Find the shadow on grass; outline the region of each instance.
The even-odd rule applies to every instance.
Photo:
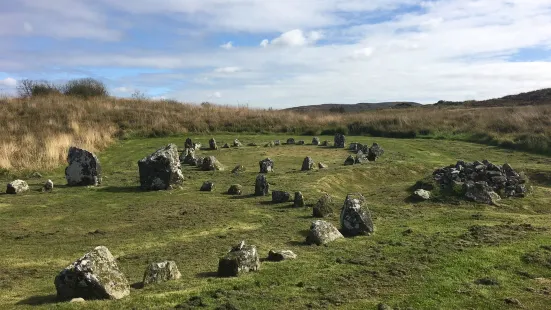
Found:
[[[216,278],[217,276],[217,272],[199,272],[201,273],[197,273],[196,276],[198,278]]]
[[[246,194],[248,195],[243,195],[233,196],[229,199],[244,199],[258,197],[253,194]]]
[[[130,285],[131,288],[139,290],[139,289],[143,289],[144,285],[142,281],[140,281],[135,283],[134,283]]]
[[[301,209],[303,208],[295,208],[294,205],[294,204],[291,200],[290,204],[276,206],[274,209]],[[289,203],[288,201],[287,203]]]
[[[114,193],[133,193],[142,192],[141,188],[138,186],[109,186],[101,188],[100,187],[99,191]]]
[[[52,304],[60,302],[60,300],[58,300],[56,295],[45,295],[41,296],[32,296],[16,303],[16,305],[26,305],[37,306],[41,305]]]

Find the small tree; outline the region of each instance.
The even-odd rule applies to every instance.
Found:
[[[63,89],[63,93],[66,95],[84,97],[84,98],[95,97],[108,96],[109,94],[105,85],[100,81],[90,78],[83,78],[71,80],[64,85]]]
[[[54,94],[61,94],[60,88],[50,82],[46,81],[39,81],[27,79],[23,80],[19,81],[17,88],[18,95],[23,98],[35,96],[42,96]]]
[[[147,98],[146,94],[138,90],[136,90],[132,93],[131,97],[132,99],[139,100],[146,100]]]

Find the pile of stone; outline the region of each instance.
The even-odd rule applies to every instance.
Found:
[[[349,155],[345,161],[343,165],[348,165],[361,164],[367,161],[375,161],[384,154],[384,150],[376,143],[375,143],[370,147],[366,145],[365,146],[358,143],[352,143],[350,146],[350,150],[357,152],[355,156]]]
[[[514,170],[510,165],[506,163],[502,166],[496,165],[486,160],[481,161],[469,162],[459,161],[454,165],[438,169],[433,172],[433,179],[440,187],[462,192],[467,199],[482,203],[493,204],[499,199],[511,197],[525,197],[527,192],[526,183],[526,179]],[[425,190],[431,190],[431,188],[421,188]]]

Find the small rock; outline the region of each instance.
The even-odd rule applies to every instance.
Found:
[[[206,171],[222,171],[224,170],[224,166],[213,156],[207,156],[209,157],[205,157],[201,166],[201,170]]]
[[[327,165],[321,162],[318,163],[318,168],[321,169],[327,169],[328,167]]]
[[[44,185],[42,191],[45,192],[50,192],[52,191],[54,187],[54,184],[49,178],[46,183]]]
[[[242,165],[238,165],[234,167],[231,172],[234,174],[237,174],[241,172],[245,172],[246,170],[244,166]]]
[[[505,298],[504,300],[506,304],[513,305],[517,306],[522,307],[522,305],[520,301],[518,299],[514,298]]]
[[[300,140],[295,144],[300,145],[305,145],[305,141],[304,140]]]
[[[312,145],[316,145],[316,146],[320,144],[320,141],[318,137],[314,137],[312,140]]]
[[[29,190],[29,187],[26,181],[20,180],[15,180],[7,184],[6,193],[9,194],[17,194],[25,192]]]
[[[303,194],[300,192],[295,192],[294,198],[294,202],[293,206],[296,208],[301,208],[305,206]]]
[[[235,139],[233,143],[233,147],[241,147],[242,145],[242,143],[237,139]]]
[[[351,155],[349,155],[345,161],[344,163],[345,167],[347,165],[354,165],[356,162],[355,158]]]
[[[320,220],[312,222],[309,233],[306,239],[306,244],[312,244],[321,245],[326,244],[340,238],[344,238],[343,236],[334,225],[328,222]]]
[[[207,181],[203,183],[200,189],[200,191],[213,191],[215,186],[213,182],[209,181]]]
[[[374,233],[374,227],[370,212],[365,203],[365,198],[360,194],[356,195],[347,195],[343,207],[341,211],[340,220],[341,227],[344,233],[351,236],[361,235],[359,234],[368,235]]]
[[[85,299],[83,298],[74,298],[69,301],[71,303],[80,303],[85,302]]]
[[[233,195],[241,195],[242,193],[242,186],[238,184],[233,184],[235,185],[231,185],[228,190],[228,194]]]
[[[313,170],[314,168],[314,162],[312,158],[311,157],[308,157],[304,158],[302,166],[301,171],[306,171]]]
[[[279,140],[274,140],[274,145],[277,146],[281,145],[281,141]]]
[[[239,245],[231,249],[232,250],[223,257],[219,259],[218,270],[217,274],[221,277],[233,277],[245,272],[255,271],[259,270],[260,265],[260,261],[256,247],[253,245],[245,245],[243,240]]]
[[[379,303],[377,307],[378,310],[393,310],[393,308],[385,304],[381,303]]]
[[[287,144],[295,144],[295,139],[294,138],[291,138],[287,139]]]
[[[325,147],[329,146],[329,141],[325,140],[322,142],[321,142],[320,146],[327,146]]]
[[[216,141],[214,138],[211,138],[209,141],[209,146],[210,150],[217,150],[218,148]]]
[[[316,217],[321,218],[329,216],[333,213],[333,210],[331,206],[332,202],[332,198],[328,194],[324,194],[318,201],[314,207],[313,210],[313,216]]]
[[[265,160],[259,161],[260,173],[264,173],[273,172],[274,170],[274,162],[270,158],[266,158]]]
[[[165,262],[153,263],[149,264],[144,273],[143,282],[144,286],[155,283],[159,283],[171,280],[181,279],[181,274],[178,269],[176,263],[173,261],[163,261]]]
[[[278,262],[280,261],[292,259],[296,259],[297,255],[295,253],[290,250],[270,250],[268,254],[268,256],[267,260],[270,261]]]
[[[225,143],[222,148],[225,148],[226,149],[231,147],[226,143]]]
[[[282,191],[272,191],[272,202],[275,203],[281,203],[288,202],[290,199],[290,193]]]

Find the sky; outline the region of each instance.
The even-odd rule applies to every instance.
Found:
[[[105,82],[113,96],[128,97],[137,90],[151,98],[163,98],[195,103],[206,101],[221,104],[280,109],[300,105],[394,101],[411,101],[433,103],[439,100],[465,100],[493,98],[551,86],[551,0],[219,0],[0,0],[0,94],[14,94],[19,81],[23,79],[47,80],[59,83],[75,78],[92,77]]]

